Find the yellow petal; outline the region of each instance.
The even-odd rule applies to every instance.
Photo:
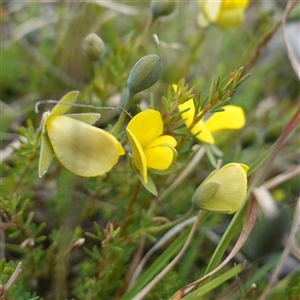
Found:
[[[162,144],[168,144],[172,146],[172,147],[176,147],[177,143],[176,139],[173,137],[169,135],[163,135],[157,138],[150,144],[148,148]]]
[[[101,175],[109,171],[118,162],[119,156],[125,153],[123,148],[114,136],[104,130],[88,125],[83,122],[64,116],[58,116],[54,117],[50,116],[46,121],[46,131],[58,159],[65,168],[77,175],[88,177]]]
[[[246,9],[246,8],[248,5],[249,1],[247,0],[223,0],[222,7],[221,9],[223,10],[227,10],[231,9],[240,8]]]
[[[206,126],[206,124],[201,120],[191,129],[191,133],[199,140],[211,144],[215,142],[214,139],[212,135]],[[195,108],[193,99],[190,99],[184,103],[177,106],[180,112],[189,109],[188,111],[182,113],[181,116],[185,123],[188,128],[189,128],[192,123],[194,119],[195,112]]]
[[[242,23],[244,14],[244,10],[240,8],[236,8],[234,9],[226,10],[222,10],[219,15],[218,19],[216,20],[216,24],[223,28],[228,29],[234,28],[239,26]]]
[[[68,103],[68,104],[63,104],[59,103],[55,105],[50,114],[52,116],[56,116],[64,114],[71,106],[72,105],[67,105],[70,104],[71,104],[76,101],[77,97],[78,97],[79,93],[78,91],[72,91],[63,96],[60,100],[60,102]]]
[[[159,136],[163,133],[163,121],[160,112],[156,111],[152,109],[148,109],[141,112],[134,117],[129,123],[127,128],[136,139],[139,143],[144,150]]]
[[[174,159],[174,153],[172,149],[165,145],[169,145],[173,147],[177,146],[177,141],[172,136],[168,135],[164,135],[159,137],[144,151],[147,162],[147,167],[157,170],[165,170],[169,168],[172,163]]]
[[[53,158],[54,152],[53,148],[47,134],[42,134],[42,138],[40,151],[39,164],[39,170],[38,168],[39,177],[42,177],[46,172]]]
[[[183,103],[178,105],[178,108],[180,112],[182,112],[181,116],[185,123],[188,128],[192,123],[194,119],[195,113],[195,108],[193,99],[191,99]],[[184,111],[186,112],[183,112]]]
[[[215,143],[215,141],[210,131],[207,127],[203,120],[201,120],[191,129],[192,134],[194,134],[197,139],[201,141],[206,143],[213,144]]]
[[[217,209],[222,208],[231,209],[230,213],[237,211],[240,206],[246,195],[247,189],[247,174],[248,166],[241,164],[233,163],[229,163],[216,172],[210,179],[211,180],[221,183],[220,187],[215,194],[213,200],[210,204]]]
[[[218,18],[221,9],[222,3],[222,1],[220,0],[219,1],[213,0],[206,0],[201,6],[203,14],[205,15],[209,22],[214,23],[215,23]]]
[[[229,163],[219,170],[214,171],[197,189],[192,197],[192,201],[195,207],[221,213],[228,213],[230,214],[236,212],[245,198],[247,191],[247,176],[248,166],[236,163]]]
[[[222,130],[231,129],[238,129],[242,128],[245,124],[245,115],[243,110],[241,107],[230,105],[228,105],[223,107],[226,111],[216,113],[211,116],[207,121],[205,124],[208,130],[212,133]]]
[[[133,161],[134,167],[140,174],[143,178],[143,180],[146,184],[148,183],[147,172],[147,165],[146,158],[144,152],[138,140],[137,139],[129,129],[127,126],[126,131],[127,135],[130,143],[133,157]]]
[[[71,118],[75,119],[90,125],[94,124],[100,117],[101,115],[97,113],[78,113],[76,114],[67,114],[66,116],[70,117]]]
[[[157,170],[165,170],[169,168],[173,161],[173,154],[174,156],[172,149],[166,146],[155,146],[145,150],[145,155],[147,162],[147,166],[150,168]]]
[[[210,23],[209,22],[205,16],[205,13],[204,15],[201,11],[198,15],[197,20],[198,25],[202,28],[204,28],[208,27]]]

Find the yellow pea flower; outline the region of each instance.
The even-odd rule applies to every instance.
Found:
[[[65,168],[77,175],[85,177],[89,177],[101,175],[110,170],[117,163],[119,156],[125,154],[123,147],[114,136],[107,132],[91,125],[99,119],[100,115],[97,113],[89,113],[73,114],[63,115],[78,96],[80,92],[75,91],[67,93],[52,110],[43,114],[41,126],[42,139],[39,162],[39,176],[42,177],[46,172],[52,160],[54,153]]]
[[[191,131],[199,141],[206,142],[204,143],[214,144],[215,142],[213,135],[213,133],[224,130],[231,130],[238,129],[242,128],[245,124],[245,115],[243,109],[240,107],[232,105],[226,105],[222,108],[226,111],[215,113],[206,121],[201,120],[191,128]],[[193,122],[195,115],[195,108],[194,103],[192,98],[184,103],[179,105],[178,106],[179,111],[183,113],[181,115],[187,127],[189,128]]]
[[[176,139],[169,135],[162,135],[164,126],[160,112],[152,109],[148,109],[141,112],[132,119],[127,126],[126,131],[131,146],[132,154],[132,166],[139,173],[146,184],[148,183],[147,173],[148,169],[159,170],[159,171],[166,170],[169,168],[176,157],[176,151],[174,148],[177,144]]]
[[[221,169],[213,171],[196,190],[192,198],[192,202],[195,208],[207,210],[223,214],[231,214],[237,211],[246,196],[247,190],[247,172],[249,168],[247,165],[236,163],[229,163],[222,167]]]
[[[197,0],[201,11],[198,17],[198,22],[199,26],[204,27],[208,26],[210,24],[216,24],[223,28],[228,29],[234,28],[240,25],[243,20],[244,13],[248,5],[249,0]]]

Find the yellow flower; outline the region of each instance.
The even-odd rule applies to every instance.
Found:
[[[114,136],[103,130],[90,125],[98,120],[100,116],[98,113],[87,113],[63,115],[69,108],[71,104],[75,101],[78,96],[79,92],[75,91],[67,93],[52,110],[51,112],[44,112],[41,126],[42,138],[39,162],[39,176],[42,177],[46,172],[52,160],[54,153],[62,165],[74,174],[85,177],[89,177],[101,175],[110,170],[117,163],[119,156],[125,154],[124,149]]]
[[[171,135],[162,135],[164,127],[163,121],[160,112],[150,109],[141,112],[134,117],[129,123],[126,129],[127,134],[132,150],[132,165],[135,170],[139,172],[144,183],[148,184],[147,170],[150,169],[162,171],[163,170],[167,170],[171,165],[176,155],[176,151],[174,148],[177,144],[176,140]]]
[[[210,24],[216,24],[223,28],[228,29],[234,28],[240,25],[243,20],[244,12],[248,5],[248,0],[197,0],[201,11],[198,17],[198,22],[199,26],[204,27],[208,26]]]
[[[230,105],[226,105],[222,108],[226,111],[215,113],[206,121],[201,120],[192,127],[191,131],[199,141],[211,144],[216,143],[213,137],[213,133],[220,131],[229,129],[233,130],[242,128],[245,124],[245,117],[243,109],[241,107]],[[188,128],[191,126],[195,117],[195,108],[194,104],[193,99],[191,99],[182,104],[178,105],[178,108],[185,123]]]
[[[196,190],[192,197],[192,201],[195,208],[202,209],[224,214],[231,214],[237,211],[244,199],[247,192],[247,172],[249,168],[247,165],[235,163],[229,163],[222,167],[221,169],[213,171]]]

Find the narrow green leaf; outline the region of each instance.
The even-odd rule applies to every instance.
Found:
[[[125,293],[122,297],[121,300],[126,300],[131,299],[144,287],[166,266],[169,261],[181,248],[187,236],[188,232],[187,230],[186,230],[182,232],[182,233],[155,261],[138,279],[132,288]]]
[[[193,300],[198,299],[219,286],[226,281],[235,276],[243,270],[243,268],[242,264],[238,264],[232,268],[228,271],[219,276],[203,286],[184,297],[184,299],[189,300]]]

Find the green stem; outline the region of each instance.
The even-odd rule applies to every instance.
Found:
[[[98,72],[99,74],[100,69],[100,65],[99,61],[95,61],[93,62],[94,76],[97,77]]]
[[[126,112],[129,108],[131,104],[132,100],[134,96],[135,95],[130,92],[129,93],[128,99],[127,101],[123,111],[122,112],[117,122],[111,131],[112,136],[113,135],[117,135],[116,134],[124,121],[125,120]]]
[[[152,26],[153,22],[152,18],[150,16],[150,18],[145,27],[142,33],[137,38],[134,44],[133,49],[137,49],[145,38],[147,33],[148,33],[151,26]]]

